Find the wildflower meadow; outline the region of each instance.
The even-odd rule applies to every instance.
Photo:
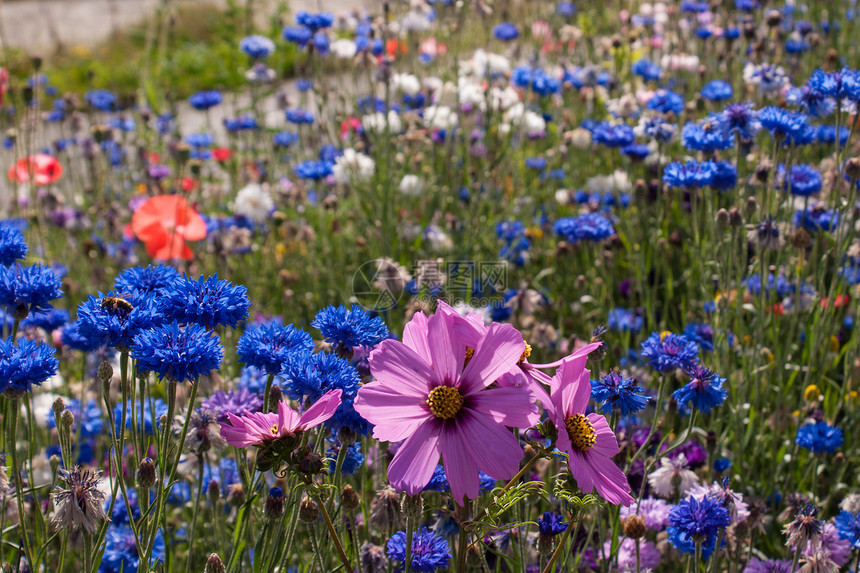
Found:
[[[201,45],[180,47],[171,0],[163,0],[148,23],[132,79],[105,63],[74,79],[69,60],[3,51],[0,87],[0,573],[430,573],[671,572],[726,573],[857,572],[860,552],[860,356],[855,328],[860,297],[860,33],[857,0],[577,0],[412,0],[332,13],[297,10],[280,1],[263,27],[251,0],[207,8],[221,23]],[[207,64],[199,71],[186,56],[196,50]]]

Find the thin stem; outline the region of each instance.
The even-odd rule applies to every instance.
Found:
[[[558,544],[545,568],[543,569],[543,573],[550,573],[553,569],[555,563],[563,550],[567,540],[572,532],[573,528],[571,523],[564,532],[562,537]]]
[[[204,466],[202,454],[197,454],[198,466],[197,493],[193,511],[193,515],[189,535],[188,553],[186,563],[186,573],[190,573],[191,567],[194,544],[195,528],[201,502],[203,487],[203,480]]]
[[[348,558],[344,550],[341,542],[335,530],[327,510],[319,497],[316,493],[312,493],[311,496],[317,504],[326,524],[328,531],[337,550],[340,559],[347,571],[351,571],[351,566]]]

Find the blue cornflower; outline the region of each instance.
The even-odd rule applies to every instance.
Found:
[[[832,144],[836,143],[837,135],[836,125],[825,125],[819,125],[815,128],[816,132],[816,140],[820,143]],[[851,131],[846,126],[840,126],[838,134],[839,144],[840,146],[844,146],[847,142]]]
[[[39,264],[25,267],[19,263],[8,266],[0,266],[0,306],[4,307],[14,314],[24,317],[28,311],[46,310],[52,308],[50,301],[62,296],[61,283],[61,278],[52,268]]]
[[[860,549],[860,514],[842,510],[834,519],[834,525],[840,538],[849,542],[853,548]]]
[[[689,161],[685,163],[675,162],[670,163],[664,168],[663,175],[663,180],[668,187],[677,188],[685,188],[687,189],[704,187],[712,183],[715,171],[713,162],[709,161],[703,162]]]
[[[327,391],[337,389],[342,390],[341,403],[333,417],[326,422],[326,426],[336,432],[346,428],[365,436],[370,428],[369,424],[355,412],[353,404],[359,387],[360,378],[355,368],[345,359],[335,354],[321,352],[319,353],[294,353],[287,360],[281,373],[284,381],[281,388],[289,398],[303,402],[315,402]]]
[[[645,135],[659,142],[664,143],[671,141],[676,134],[677,128],[674,124],[667,122],[661,115],[641,120],[640,128]]]
[[[438,464],[434,470],[433,474],[430,480],[422,491],[433,491],[445,493],[450,491],[450,484],[448,481],[446,473],[442,464]],[[479,470],[479,489],[481,493],[485,493],[491,491],[495,488],[496,482],[493,478],[481,470]]]
[[[713,331],[710,325],[705,323],[689,323],[684,327],[683,335],[689,340],[696,342],[703,351],[708,352],[713,351]]]
[[[737,182],[737,171],[734,165],[728,161],[723,160],[717,161],[710,161],[712,171],[712,175],[710,183],[711,187],[719,191],[723,191],[734,188]]]
[[[647,358],[651,367],[661,372],[665,372],[693,365],[698,362],[699,346],[682,335],[666,332],[661,333],[653,332],[641,345],[641,356]]]
[[[235,118],[225,118],[223,121],[225,129],[230,133],[234,133],[242,131],[259,129],[259,125],[257,121],[253,116],[245,114]]]
[[[348,476],[353,474],[364,464],[365,458],[361,450],[361,442],[352,442],[347,448],[343,463],[341,468],[342,474]],[[334,471],[342,444],[336,443],[329,448],[326,453],[326,457],[332,460],[330,467],[330,471]]]
[[[37,344],[34,340],[22,338],[17,341],[11,336],[5,340],[0,340],[0,392],[4,393],[9,392],[18,395],[31,390],[32,385],[39,385],[56,374],[59,362],[55,357],[55,351],[53,347],[41,343]]]
[[[26,318],[20,323],[22,328],[32,327],[41,328],[48,332],[51,332],[65,325],[70,319],[70,313],[64,309],[52,309],[47,311],[37,311]]]
[[[285,27],[282,32],[283,38],[287,41],[295,44],[301,47],[305,47],[309,43],[313,36],[313,32],[309,29],[305,27]]]
[[[294,132],[283,131],[274,134],[272,140],[275,147],[279,147],[288,148],[293,144],[299,141],[299,135]]]
[[[815,453],[830,453],[840,448],[843,443],[843,434],[841,429],[831,425],[824,421],[820,421],[802,426],[798,429],[795,440],[796,444]]]
[[[317,313],[311,325],[321,331],[326,341],[332,344],[338,349],[351,351],[358,346],[365,346],[372,347],[390,336],[390,333],[381,317],[373,317],[355,303],[349,311],[342,305],[337,307],[331,306],[321,310]]]
[[[787,54],[800,54],[809,51],[810,47],[809,42],[801,38],[794,38],[790,36],[786,39],[784,47]]]
[[[412,541],[412,571],[419,573],[431,573],[439,569],[446,569],[452,556],[448,542],[424,526],[418,531],[414,533]],[[388,541],[386,545],[386,554],[391,561],[397,563],[396,570],[400,572],[404,569],[406,533],[401,531],[394,534]]]
[[[815,204],[804,209],[796,211],[793,218],[793,222],[796,227],[805,229],[813,233],[821,231],[831,232],[835,229],[839,221],[839,213],[835,210],[828,210],[819,204]]]
[[[701,91],[701,97],[710,101],[720,101],[730,99],[734,96],[731,84],[722,80],[712,80],[705,85]]]
[[[547,160],[543,157],[527,157],[524,161],[525,166],[529,168],[537,171],[541,171],[546,168],[547,164]]]
[[[207,110],[220,104],[223,100],[221,92],[217,90],[209,90],[195,93],[189,97],[189,104],[194,108],[198,110]]]
[[[642,161],[649,155],[651,151],[647,145],[643,144],[634,144],[636,143],[620,148],[620,152],[634,160]]]
[[[294,172],[299,179],[321,180],[333,174],[333,167],[332,163],[325,161],[306,160],[306,161],[301,162],[294,167]]]
[[[138,573],[141,566],[141,552],[137,545],[135,535],[130,526],[113,524],[108,527],[105,539],[105,546],[101,561],[97,573]],[[164,541],[160,529],[156,535],[149,566],[146,568],[164,560]]]
[[[822,179],[818,170],[808,164],[792,165],[789,177],[785,177],[785,168],[781,163],[777,170],[777,178],[783,180],[783,188],[789,191],[793,195],[805,197],[817,194],[821,190],[822,184]]]
[[[4,225],[0,225],[0,265],[8,266],[19,260],[26,258],[28,247],[25,239],[21,231],[12,226]]]
[[[301,26],[303,26],[315,32],[333,26],[334,18],[333,14],[325,12],[321,13],[309,13],[301,9],[296,16],[296,23]]]
[[[81,335],[78,329],[78,324],[74,321],[63,326],[60,331],[60,340],[63,346],[66,346],[72,349],[84,352],[89,352],[98,348],[98,344],[94,344],[88,337]]]
[[[763,128],[768,130],[772,137],[778,141],[784,141],[797,144],[809,143],[814,138],[815,130],[808,123],[807,116],[800,112],[794,112],[775,106],[768,106],[758,111],[758,118]]]
[[[242,363],[265,370],[269,374],[274,374],[280,371],[289,354],[296,352],[309,352],[313,350],[313,340],[310,334],[300,329],[295,328],[292,324],[284,326],[273,322],[272,324],[246,330],[237,345],[237,354]]]
[[[97,297],[90,295],[87,301],[78,306],[77,330],[95,346],[105,346],[122,350],[129,349],[135,336],[144,330],[154,327],[162,322],[162,317],[152,296],[137,294],[126,295],[120,298],[117,293],[111,292],[106,295],[99,292]]]
[[[647,109],[656,111],[664,114],[671,112],[679,115],[683,110],[685,105],[685,101],[681,95],[671,90],[659,89],[646,105]]]
[[[293,108],[285,110],[285,117],[288,122],[295,124],[312,124],[315,120],[314,114],[310,111],[302,108]]]
[[[529,89],[541,96],[547,96],[558,92],[561,87],[560,81],[556,78],[548,74],[539,67],[533,68],[526,66],[518,66],[512,71],[511,82],[517,87],[525,89]]]
[[[557,14],[565,18],[570,18],[574,16],[576,12],[576,9],[572,2],[564,0],[558,3],[556,11]]]
[[[92,107],[101,111],[112,111],[116,102],[116,95],[107,90],[97,89],[88,91],[85,95],[85,101],[91,105]]]
[[[756,113],[751,104],[747,103],[733,103],[726,106],[724,110],[715,116],[719,129],[725,133],[735,133],[743,139],[748,140],[754,138],[761,128],[761,123],[758,118]]]
[[[209,133],[193,133],[186,136],[186,143],[192,147],[203,148],[210,147],[214,144],[215,140],[213,135]]]
[[[733,466],[732,462],[727,458],[723,457],[718,459],[714,461],[713,466],[714,471],[719,474],[727,470]]]
[[[201,375],[208,375],[210,371],[220,368],[223,352],[219,337],[198,324],[191,323],[181,328],[175,319],[171,324],[164,325],[142,332],[136,337],[131,349],[131,355],[135,359],[139,370],[155,372],[161,381],[165,378],[178,383],[197,380]]]
[[[538,519],[539,535],[546,537],[554,537],[566,531],[570,524],[564,522],[564,516],[560,514],[549,512],[544,512],[541,518]]]
[[[268,57],[275,51],[275,45],[273,41],[265,36],[255,35],[245,36],[240,42],[239,48],[254,60],[260,60]]]
[[[203,400],[201,404],[202,409],[214,412],[219,422],[224,423],[228,418],[227,414],[231,413],[237,416],[241,416],[244,410],[255,412],[262,410],[263,403],[261,395],[253,392],[246,388],[239,388],[241,389],[229,391],[218,391]]]
[[[248,298],[246,286],[236,285],[226,280],[219,280],[217,273],[206,279],[202,276],[196,281],[187,277],[178,279],[162,293],[158,300],[159,309],[167,321],[175,320],[182,323],[195,323],[211,329],[217,326],[225,325],[236,328],[239,322],[245,320],[248,316],[251,303]]]
[[[645,58],[638,60],[630,67],[633,74],[641,76],[645,81],[658,81],[662,74],[662,70],[660,66],[649,60]]]
[[[240,371],[240,376],[237,385],[239,389],[246,389],[252,393],[259,395],[262,398],[268,378],[266,371],[252,366],[244,366]],[[282,388],[283,386],[283,380],[278,374],[274,380],[273,385]]]
[[[601,122],[595,126],[592,132],[592,139],[594,143],[612,148],[624,147],[633,143],[635,136],[633,129],[625,124],[618,124],[614,125],[607,122]]]
[[[636,385],[635,377],[624,378],[616,372],[610,372],[597,380],[591,380],[591,398],[598,404],[600,413],[608,413],[617,408],[622,416],[638,412],[646,407],[650,397],[643,395],[644,388]]]
[[[681,133],[682,145],[688,149],[706,152],[729,149],[734,146],[734,134],[730,132],[727,133],[719,129],[718,122],[707,120],[701,123],[688,123],[683,126]]]
[[[607,326],[612,330],[635,333],[642,329],[643,322],[643,318],[634,311],[629,309],[621,308],[615,308],[609,311],[607,321]]]
[[[571,243],[577,243],[583,240],[597,242],[607,238],[615,234],[615,230],[610,220],[600,213],[594,212],[572,217],[568,217],[557,220],[553,226],[553,230],[557,235],[561,236]]]
[[[65,402],[65,407],[74,414],[74,423],[81,426],[81,436],[97,436],[103,432],[104,422],[101,409],[95,399],[89,399],[86,403],[85,407],[82,411],[80,400],[76,399],[67,399]],[[46,425],[50,430],[56,427],[53,409],[49,409],[47,414]],[[73,429],[73,435],[77,430]]]
[[[709,497],[705,497],[700,500],[691,496],[681,502],[670,510],[669,517],[669,525],[677,528],[694,541],[703,541],[716,538],[720,530],[729,526],[731,522],[731,517],[727,509],[716,499]]]
[[[831,115],[835,110],[837,105],[834,98],[823,95],[821,92],[814,90],[807,86],[803,86],[798,88],[793,88],[789,90],[786,96],[786,102],[797,106],[811,116],[819,118]]]
[[[689,534],[685,532],[682,528],[675,526],[669,526],[666,530],[668,534],[668,540],[681,554],[694,555],[696,552],[696,544]],[[715,548],[717,536],[712,536],[705,539],[701,545],[701,555],[704,560],[708,560]]]
[[[711,409],[722,404],[726,400],[727,390],[721,387],[726,380],[716,373],[699,364],[684,366],[684,373],[690,377],[690,381],[684,386],[673,392],[672,396],[677,404],[679,409],[684,414],[687,410],[687,406],[690,402],[698,410],[704,413],[709,413]]]
[[[507,42],[514,40],[519,36],[519,31],[516,25],[511,22],[503,22],[493,27],[493,35],[498,39]]]
[[[156,266],[150,265],[146,267],[134,267],[126,269],[117,275],[114,281],[114,289],[120,293],[134,292],[151,293],[158,293],[170,286],[181,276],[173,266],[161,265]]]

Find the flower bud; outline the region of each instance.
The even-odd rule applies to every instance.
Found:
[[[645,536],[647,529],[646,524],[643,518],[634,514],[626,518],[623,522],[623,531],[625,536],[634,539],[639,539]]]
[[[217,503],[220,498],[221,492],[219,484],[216,480],[210,480],[208,484],[206,493],[209,500],[213,505],[217,504]]]
[[[229,489],[227,497],[227,503],[232,507],[239,507],[243,504],[245,500],[245,496],[243,488],[241,484],[232,484]]]
[[[341,506],[347,511],[355,511],[360,505],[360,499],[352,486],[348,484],[343,487],[341,495]]]
[[[305,523],[312,523],[317,520],[319,513],[318,507],[312,499],[305,497],[302,501],[299,508],[299,519]]]
[[[55,477],[60,464],[60,458],[56,454],[52,454],[49,459],[49,463],[51,468],[52,473]]]
[[[844,171],[846,175],[849,179],[855,180],[860,179],[860,157],[854,157],[849,159],[845,162]]]
[[[265,502],[264,509],[264,515],[271,520],[277,520],[283,515],[284,501],[283,490],[279,487],[272,487],[270,490]]]
[[[60,419],[60,417],[65,407],[64,401],[62,397],[57,397],[55,401],[53,402],[52,407],[55,422]]]
[[[153,460],[147,457],[141,460],[136,472],[136,478],[138,486],[144,489],[153,488],[157,481],[156,472],[156,468]]]
[[[73,413],[67,409],[62,412],[61,417],[61,421],[62,425],[66,428],[71,428],[74,424],[75,419]]]
[[[220,557],[215,553],[211,553],[208,558],[206,564],[204,568],[204,573],[226,573],[226,569]]]
[[[103,361],[99,366],[97,371],[97,375],[99,379],[103,382],[108,382],[112,379],[113,375],[113,368],[111,364],[107,361]]]

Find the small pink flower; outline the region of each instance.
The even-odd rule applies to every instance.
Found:
[[[332,417],[341,403],[342,390],[327,391],[322,397],[302,414],[293,410],[288,401],[279,402],[278,413],[268,413],[244,411],[241,417],[228,412],[228,419],[231,425],[221,424],[221,436],[231,445],[242,448],[254,445],[263,445],[276,439],[283,438],[319,425]]]
[[[590,371],[586,368],[587,354],[579,354],[565,359],[552,379],[551,388],[552,409],[550,415],[558,430],[557,448],[569,455],[568,461],[570,472],[583,492],[590,493],[593,488],[603,497],[613,504],[629,506],[634,500],[630,495],[631,490],[626,477],[611,459],[620,451],[614,432],[610,429],[605,417],[594,413],[586,415],[585,411],[590,397]]]
[[[429,318],[419,311],[405,327],[402,341],[385,340],[372,351],[369,361],[374,380],[359,389],[354,405],[357,412],[374,425],[373,437],[381,441],[401,442],[388,468],[388,479],[394,488],[412,495],[420,493],[430,480],[441,456],[455,502],[462,504],[464,498],[475,499],[479,493],[479,469],[498,480],[508,479],[515,474],[523,454],[522,449],[509,427],[528,427],[537,419],[537,409],[528,390],[518,387],[488,387],[516,366],[526,348],[521,334],[509,325],[493,324],[470,350],[457,334],[455,320],[449,315],[439,311]]]

